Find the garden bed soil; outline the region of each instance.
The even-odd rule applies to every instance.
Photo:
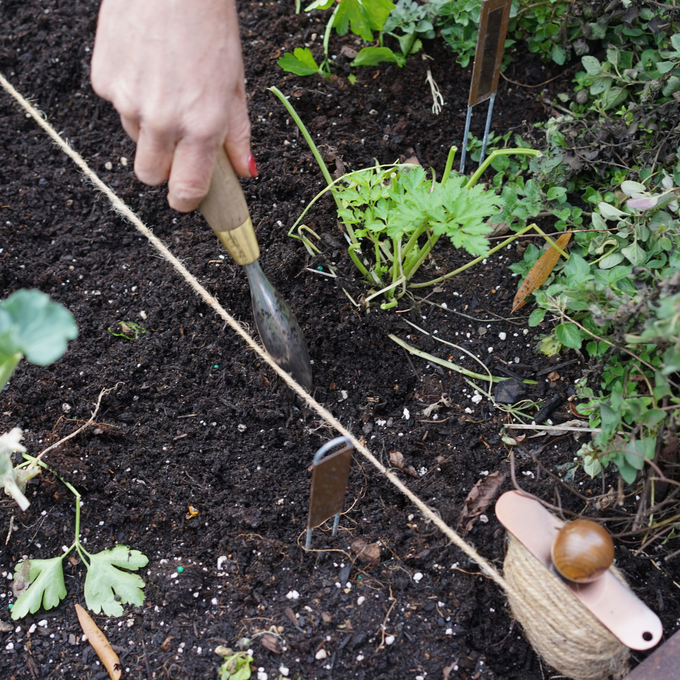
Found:
[[[147,554],[145,604],[116,619],[94,616],[119,653],[126,678],[213,678],[219,661],[213,648],[250,637],[255,667],[276,679],[283,665],[291,678],[434,678],[538,680],[549,675],[513,621],[503,594],[359,454],[353,462],[338,537],[326,526],[314,532],[311,554],[303,550],[312,456],[335,433],[312,412],[289,400],[285,386],[178,277],[131,225],[122,220],[27,115],[4,92],[0,97],[0,288],[3,297],[20,288],[38,288],[73,311],[81,334],[60,361],[44,369],[23,362],[0,397],[0,432],[20,425],[31,454],[72,431],[89,417],[100,391],[110,388],[94,425],[46,456],[50,466],[82,493],[82,542],[92,552],[123,543]],[[506,266],[520,256],[514,246],[443,285],[424,302],[402,301],[395,313],[353,304],[367,295],[346,254],[330,198],[320,203],[306,223],[321,236],[325,256],[314,259],[285,233],[324,183],[310,152],[268,87],[277,85],[292,102],[329,159],[349,170],[412,155],[441,175],[449,148],[462,137],[470,76],[439,43],[430,43],[402,69],[391,66],[360,70],[350,86],[346,58],[338,55],[335,75],[329,79],[292,77],[277,68],[277,58],[323,33],[323,15],[294,15],[292,3],[240,2],[254,152],[261,176],[243,183],[261,246],[263,268],[296,312],[314,363],[315,395],[386,464],[397,449],[416,470],[416,478],[401,473],[405,482],[452,527],[459,527],[466,495],[487,473],[509,473],[508,447],[500,440],[504,414],[472,399],[474,390],[458,375],[409,355],[386,336],[391,332],[419,347],[474,369],[473,361],[407,325],[407,321],[479,355],[495,375],[510,371],[539,382],[526,395],[537,403],[561,395],[554,422],[571,419],[567,401],[587,365],[581,355],[567,352],[552,360],[535,353],[535,330],[526,331],[527,309],[509,319],[517,282]],[[3,0],[0,4],[0,69],[227,309],[253,331],[246,276],[225,254],[199,214],[177,215],[166,206],[165,187],[146,188],[133,176],[134,145],[125,137],[113,108],[92,94],[89,67],[98,3]],[[21,557],[53,557],[73,541],[73,495],[47,472],[27,487],[31,506],[24,514],[8,500],[2,501],[0,574],[3,678],[101,678],[107,675],[79,631],[73,603],[83,603],[84,565],[65,560],[67,597],[57,608],[10,622],[11,574]],[[529,55],[515,55],[506,76],[524,86],[501,80],[493,128],[500,132],[525,129],[550,115],[543,100],[569,88],[570,70],[544,65]],[[634,553],[635,538],[617,543],[617,559],[634,589],[662,618],[667,636],[677,629],[679,563]],[[579,513],[583,500],[543,473],[530,458],[517,455],[517,475],[524,488]],[[505,533],[490,508],[465,538],[499,567],[504,555]],[[571,437],[543,437],[525,443],[549,471],[572,460],[580,444]],[[470,259],[442,243],[424,269],[429,279]],[[585,497],[617,485],[613,474],[594,482],[578,470],[569,484]],[[132,320],[147,330],[136,342],[113,336],[108,328]],[[351,546],[358,539],[381,545],[377,564],[359,560]],[[425,77],[430,68],[446,104],[436,117]],[[357,41],[350,35],[331,40],[334,55]],[[480,106],[471,129],[480,137],[484,117]],[[441,400],[443,407],[424,416],[425,407]],[[339,278],[322,276],[334,262]]]

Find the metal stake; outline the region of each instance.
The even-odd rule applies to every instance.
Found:
[[[490,129],[493,111],[493,107],[499,79],[505,40],[509,19],[511,0],[482,0],[482,4],[473,70],[462,150],[460,172],[464,173],[464,169],[472,109],[476,105],[488,99],[489,104],[480,160],[480,165],[484,160]]]

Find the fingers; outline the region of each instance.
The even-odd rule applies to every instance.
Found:
[[[125,131],[128,135],[133,141],[137,142],[139,135],[139,123],[134,120],[121,115],[120,117],[122,126]]]
[[[227,124],[227,133],[224,144],[228,156],[237,174],[246,178],[257,177],[257,171],[253,157],[250,150],[250,123],[247,110],[244,85],[241,79],[240,86],[235,94],[230,106]]]
[[[215,162],[216,148],[215,137],[207,134],[219,125],[215,123],[206,125],[206,135],[202,137],[184,137],[180,139],[175,149],[169,183],[168,202],[172,208],[181,212],[188,212],[196,208],[208,192]],[[230,102],[227,133],[224,142],[224,147],[237,175],[248,178],[257,177],[257,169],[250,148],[250,126],[245,99],[245,91],[242,86]]]
[[[195,209],[208,192],[210,185],[216,154],[216,144],[212,142],[206,142],[192,141],[183,137],[175,147],[169,184],[168,199],[169,206],[180,212],[189,212]]]
[[[142,123],[139,127],[134,167],[135,173],[140,181],[151,186],[157,186],[169,177],[175,151],[175,136],[161,127],[147,127]]]

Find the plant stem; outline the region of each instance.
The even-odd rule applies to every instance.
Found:
[[[295,122],[307,143],[323,175],[326,180],[328,185],[332,185],[334,181],[319,151],[307,129],[295,110],[282,92],[275,87],[270,87],[270,91],[274,93],[282,103]],[[334,196],[338,209],[342,207],[338,198]]]
[[[537,157],[542,155],[541,152],[533,149],[517,148],[510,148],[506,149],[497,149],[492,151],[471,177],[466,186],[467,189],[472,188],[477,182],[485,171],[498,156],[505,155],[509,155],[513,154],[520,155],[529,155]]]
[[[478,263],[489,256],[500,250],[515,240],[520,236],[529,230],[536,227],[535,223],[525,227],[514,235],[510,237],[494,248],[489,251],[486,255],[480,256],[463,266],[438,278],[422,283],[410,284],[408,288],[413,289],[422,288],[437,284],[454,276],[464,271]]]
[[[323,44],[323,48],[326,62],[328,61],[329,45],[330,36],[338,11],[340,7],[340,3],[337,3],[333,12],[326,27],[324,35]]]
[[[509,379],[510,378],[502,378],[494,376],[478,374],[446,360],[441,359],[414,347],[405,342],[393,334],[387,334],[390,339],[410,353],[420,357],[426,360],[450,369],[466,376],[480,380],[496,383]]]
[[[441,184],[444,185],[448,179],[452,169],[455,157],[457,150],[457,146],[452,146],[449,152],[443,176],[442,177]]]

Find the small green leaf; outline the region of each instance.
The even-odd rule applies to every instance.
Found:
[[[562,47],[554,44],[551,50],[551,55],[552,59],[556,64],[561,65],[565,64],[567,54],[565,49]]]
[[[623,218],[627,217],[627,214],[615,207],[607,203],[603,202],[598,202],[598,209],[601,215],[606,219],[611,220]]]
[[[578,327],[574,323],[568,322],[558,325],[555,329],[555,333],[560,342],[565,346],[570,348],[579,349],[582,343],[581,333]]]
[[[547,310],[540,308],[536,308],[531,314],[528,320],[529,327],[534,327],[540,324],[543,320]]]
[[[646,253],[635,241],[633,244],[621,249],[621,253],[635,266],[641,266],[646,261]]]
[[[628,92],[626,88],[616,87],[611,87],[604,93],[603,100],[604,109],[609,109],[617,107],[625,101],[628,96]]]
[[[656,64],[656,68],[661,74],[665,74],[671,71],[675,66],[674,62],[666,61],[661,61]]]
[[[135,571],[148,563],[148,558],[139,551],[130,549],[122,545],[116,545],[113,549],[103,551],[93,555],[89,555],[90,561],[85,582],[84,591],[87,606],[96,614],[102,611],[109,616],[119,616],[123,614],[123,604],[132,604],[136,606],[143,604],[145,583],[139,575],[130,573],[120,569]]]
[[[361,0],[340,0],[334,25],[339,36],[345,35],[350,25],[353,33],[368,41],[373,39],[372,31],[381,31],[391,11],[396,7],[388,0],[372,0],[368,2]]]
[[[588,74],[596,76],[602,71],[601,66],[599,60],[592,56],[588,55],[582,57],[582,63]]]
[[[307,48],[295,48],[294,54],[286,53],[277,62],[280,67],[286,71],[301,76],[312,75],[321,71],[315,60],[311,51]]]
[[[67,594],[64,582],[62,563],[62,556],[45,560],[30,560],[29,588],[18,597],[12,609],[11,617],[15,620],[25,617],[29,613],[35,613],[42,607],[47,610],[56,607]],[[16,572],[20,571],[21,563],[16,567]]]
[[[649,409],[643,413],[639,421],[647,427],[652,428],[659,424],[666,416],[666,412],[660,409]]]
[[[61,305],[50,300],[48,296],[38,290],[19,290],[0,303],[0,390],[4,386],[21,358],[25,356],[32,363],[45,366],[59,359],[66,350],[67,341],[77,338],[78,331],[72,314]]]
[[[405,61],[404,57],[395,53],[389,47],[367,47],[362,49],[351,63],[351,67],[368,66],[375,66],[383,62],[391,62],[396,63],[400,67],[404,65]]]

